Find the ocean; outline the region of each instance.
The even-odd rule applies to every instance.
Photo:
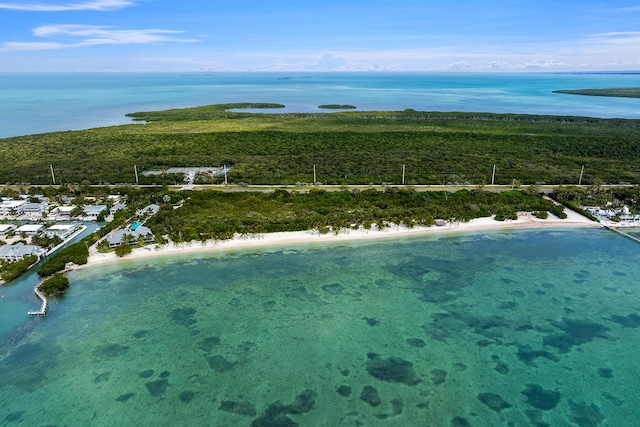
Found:
[[[159,426],[378,426],[634,426],[640,418],[637,347],[640,340],[639,245],[607,230],[571,228],[492,231],[362,242],[300,245],[125,261],[69,273],[71,287],[64,299],[52,300],[47,318],[30,318],[25,313],[40,306],[32,291],[38,280],[34,271],[0,289],[0,426]],[[76,74],[0,74],[0,137],[128,123],[125,113],[231,102],[276,102],[286,104],[286,111],[316,112],[323,103],[354,104],[361,110],[473,111],[639,118],[638,99],[604,98],[552,94],[555,89],[638,87],[639,75],[591,74]]]
[[[53,131],[73,130],[129,123],[126,113],[234,102],[272,102],[287,105],[283,111],[298,112],[317,112],[320,104],[351,104],[362,110],[402,110],[408,108],[424,111],[453,111],[565,115],[599,117],[640,118],[640,103],[638,99],[590,97],[552,93],[558,89],[640,87],[640,74],[540,73],[536,74],[408,73],[48,73],[1,73],[0,78],[0,138]]]
[[[640,337],[640,297],[636,286],[640,271],[638,244],[606,230],[574,228],[491,231],[374,241],[313,244],[132,260],[70,273],[71,288],[63,299],[53,302],[47,318],[28,318],[25,311],[39,305],[31,290],[35,277],[29,276],[1,290],[5,294],[0,306],[0,425],[111,426],[115,425],[312,426],[634,426],[640,417],[637,348]]]

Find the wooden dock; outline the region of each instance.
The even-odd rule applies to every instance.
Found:
[[[47,307],[47,300],[45,296],[38,288],[38,286],[37,285],[34,289],[35,293],[42,302],[42,304],[40,310],[33,310],[28,312],[28,315],[44,316],[46,315]]]
[[[640,239],[639,239],[621,231],[620,230],[613,227],[608,226],[606,225],[602,225],[607,229],[613,231],[631,240],[637,242],[635,243],[640,243]]]

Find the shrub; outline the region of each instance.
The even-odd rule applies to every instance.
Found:
[[[69,287],[69,281],[65,275],[58,273],[50,278],[43,281],[37,288],[44,293],[48,297],[56,297],[62,295]]]

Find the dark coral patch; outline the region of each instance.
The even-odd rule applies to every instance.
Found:
[[[434,385],[438,385],[443,383],[446,381],[446,377],[448,373],[447,371],[440,369],[434,369],[431,371],[431,375],[432,381]]]
[[[610,316],[610,320],[626,328],[636,328],[640,327],[640,316],[634,313],[625,316],[615,315]]]
[[[386,359],[382,359],[377,355],[369,352],[367,364],[367,372],[374,377],[382,381],[397,383],[402,383],[411,386],[413,386],[420,383],[420,379],[416,376],[411,362],[398,358],[393,357]]]
[[[17,411],[15,412],[10,413],[5,417],[4,421],[9,422],[15,422],[20,420],[25,412],[26,411]]]
[[[101,374],[100,374],[94,378],[94,383],[100,383],[109,381],[112,375],[112,373],[113,372],[109,371]]]
[[[426,342],[424,340],[417,338],[410,338],[406,339],[406,341],[410,346],[414,347],[421,348],[426,346]]]
[[[305,413],[311,411],[314,407],[317,394],[314,390],[307,389],[297,396],[293,403],[284,406],[281,402],[276,402],[268,406],[265,412],[261,417],[253,420],[251,427],[264,427],[268,426],[281,427],[294,427],[299,425],[288,417],[288,413],[296,415]]]
[[[139,339],[147,336],[148,335],[150,331],[148,330],[139,330],[132,334],[133,337],[137,339]]]
[[[128,351],[129,347],[118,344],[107,344],[101,345],[96,347],[93,352],[94,356],[105,359],[111,359],[122,355]]]
[[[599,368],[597,371],[598,375],[603,378],[609,379],[613,378],[613,373],[612,369],[608,368]]]
[[[199,349],[207,353],[213,351],[216,346],[220,345],[221,341],[219,337],[215,336],[214,336],[207,338],[197,343]]]
[[[335,295],[341,294],[344,289],[344,286],[338,283],[334,283],[330,284],[326,284],[321,287],[322,290],[330,294]]]
[[[138,373],[138,376],[141,378],[149,378],[154,375],[155,371],[152,369],[147,369],[149,370],[145,370]]]
[[[530,346],[526,345],[518,348],[517,355],[520,360],[530,366],[535,366],[535,362],[538,358],[542,357],[555,362],[559,360],[554,354],[544,350],[533,350]]]
[[[511,404],[505,401],[502,397],[497,394],[493,393],[481,393],[476,396],[480,401],[492,410],[496,412],[500,412],[501,410],[511,408],[512,406]]]
[[[371,326],[376,326],[379,324],[379,320],[375,318],[373,318],[365,317],[364,319],[370,327]]]
[[[464,418],[459,416],[455,416],[451,421],[451,427],[470,427],[472,426],[470,422]]]
[[[238,402],[234,401],[222,401],[219,410],[244,416],[253,417],[257,415],[256,408],[254,404],[248,401],[242,401]]]
[[[126,393],[117,397],[116,400],[118,402],[126,402],[130,399],[135,396],[135,393]]]
[[[179,400],[184,403],[190,403],[193,398],[195,397],[195,393],[193,391],[185,390],[187,391],[182,391],[179,396]]]
[[[608,338],[607,333],[610,330],[604,325],[586,320],[575,320],[567,318],[563,318],[562,322],[552,322],[553,326],[563,331],[563,334],[558,334],[548,335],[543,338],[543,344],[555,347],[562,353],[566,353],[570,351],[572,347],[584,344],[591,341],[596,338]]]
[[[181,308],[175,309],[170,312],[170,317],[176,324],[184,326],[189,327],[197,323],[197,319],[194,317],[196,312],[195,308],[190,307],[188,308]]]
[[[157,380],[152,382],[146,383],[147,389],[152,396],[157,397],[164,395],[169,384],[166,379]]]
[[[211,369],[215,371],[220,373],[229,371],[235,367],[236,363],[228,361],[224,356],[220,355],[216,355],[207,357],[207,361]]]
[[[163,372],[159,374],[159,377],[165,379],[163,378],[168,378],[170,376],[170,372],[168,371],[163,371]]]
[[[363,388],[363,389],[360,395],[360,400],[361,400],[369,404],[370,406],[375,407],[381,404],[381,399],[376,388],[368,385]]]
[[[526,402],[537,409],[544,410],[550,410],[555,408],[559,402],[562,395],[558,392],[544,389],[539,384],[526,384],[525,389],[521,393],[527,398]]]
[[[600,409],[597,405],[593,404],[589,405],[584,402],[577,403],[571,400],[570,399],[569,404],[571,415],[570,420],[580,427],[596,427],[602,423],[606,418],[601,414]]]
[[[336,390],[338,394],[344,397],[349,397],[352,392],[352,388],[349,386],[345,385],[341,385]]]

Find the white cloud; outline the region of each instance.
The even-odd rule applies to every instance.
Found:
[[[556,60],[548,60],[536,59],[532,61],[525,63],[524,66],[528,68],[551,68],[566,67],[572,65],[570,64]]]
[[[109,11],[131,6],[133,6],[135,2],[124,0],[95,0],[78,3],[65,3],[61,4],[39,3],[0,3],[0,9],[18,10],[22,11],[45,12],[72,11]]]
[[[458,62],[450,64],[445,68],[452,70],[460,70],[469,69],[473,67],[469,64],[470,63],[465,62]]]
[[[83,47],[96,45],[119,44],[145,44],[163,42],[197,42],[197,40],[173,37],[182,31],[155,29],[129,30],[122,30],[104,26],[80,25],[48,25],[36,28],[32,33],[37,37],[61,39],[66,41],[62,43],[32,42],[8,42],[0,47],[0,51],[33,50],[45,50]]]

